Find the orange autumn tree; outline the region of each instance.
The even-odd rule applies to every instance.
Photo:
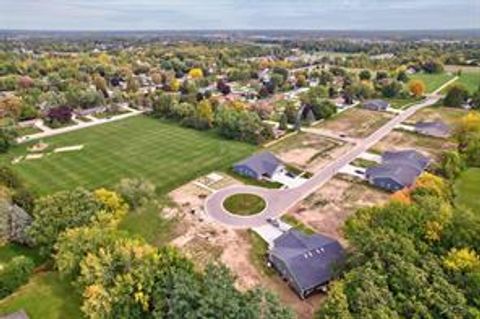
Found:
[[[392,194],[390,199],[392,200],[390,201],[399,202],[405,204],[411,204],[412,202],[412,200],[410,196],[410,190],[409,188],[405,188],[403,189],[398,191]]]
[[[424,96],[422,95],[425,93],[426,87],[423,81],[419,80],[412,80],[409,84],[409,90],[412,95],[416,97]]]

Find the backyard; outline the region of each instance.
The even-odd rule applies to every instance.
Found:
[[[43,140],[48,145],[48,149],[43,151],[44,156],[40,158],[24,160],[12,166],[25,180],[28,185],[40,194],[44,194],[80,186],[91,188],[115,185],[121,178],[142,177],[154,182],[160,192],[168,191],[187,181],[216,169],[226,169],[234,162],[240,160],[255,151],[255,146],[220,138],[213,133],[196,131],[142,116],[138,116],[120,121],[68,133]],[[0,162],[8,164],[16,157],[27,155],[27,147],[31,145],[18,146],[0,158]],[[49,151],[54,148],[65,147],[83,145],[83,149],[71,152],[53,153]]]

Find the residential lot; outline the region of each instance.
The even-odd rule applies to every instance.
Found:
[[[341,176],[337,176],[317,191],[308,197],[298,206],[288,214],[307,226],[322,234],[332,237],[340,241],[345,245],[347,244],[343,237],[341,229],[346,219],[351,215],[359,208],[384,203],[389,199],[390,194],[374,188],[359,181],[354,180]]]
[[[336,116],[331,119],[321,123],[316,126],[318,128],[328,130],[340,134],[344,134],[349,137],[360,138],[366,137],[375,131],[393,117],[392,114],[384,112],[379,112],[358,108],[353,108]]]
[[[36,192],[43,194],[83,186],[89,188],[115,185],[121,178],[136,177],[143,177],[156,184],[160,191],[168,190],[189,180],[215,169],[227,168],[234,162],[252,153],[256,148],[251,145],[222,139],[214,134],[187,129],[142,116],[138,116],[117,122],[106,124],[53,137],[44,140],[49,146],[46,152],[56,147],[65,147],[75,145],[84,145],[81,151],[46,155],[41,158],[22,161],[12,166]],[[1,162],[8,163],[16,157],[27,154],[27,147],[32,144],[15,148],[6,156],[1,157]]]
[[[431,121],[440,120],[444,122],[453,128],[457,122],[463,116],[467,113],[465,110],[456,108],[440,107],[427,107],[417,112],[411,117],[408,120],[409,123],[415,123],[419,121]]]
[[[371,149],[372,152],[381,154],[386,151],[414,149],[425,155],[432,157],[434,159],[438,159],[442,152],[448,149],[453,149],[456,147],[455,143],[447,140],[430,137],[408,132],[400,131],[393,131]]]
[[[295,166],[304,170],[313,172],[324,166],[333,158],[337,157],[347,150],[350,146],[342,141],[309,133],[298,133],[270,147],[269,150],[273,152],[284,162]]]

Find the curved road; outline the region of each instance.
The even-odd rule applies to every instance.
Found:
[[[301,185],[295,188],[281,190],[277,189],[267,189],[259,187],[244,185],[228,187],[220,190],[210,195],[205,202],[205,209],[208,215],[219,222],[233,227],[242,228],[246,228],[257,227],[265,224],[267,218],[274,218],[282,215],[309,195],[321,187],[327,182],[344,166],[350,163],[361,154],[369,149],[392,131],[396,126],[404,121],[422,108],[435,104],[441,97],[435,94],[428,97],[422,102],[411,107],[393,118],[387,123],[375,132],[366,138],[360,141],[350,150],[327,165],[316,172],[314,176]],[[225,198],[238,193],[249,193],[259,195],[266,201],[267,205],[264,211],[256,215],[250,216],[240,216],[231,214],[223,208],[223,202]]]

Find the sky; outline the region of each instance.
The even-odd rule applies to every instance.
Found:
[[[422,29],[480,29],[480,0],[129,0],[0,0],[0,29],[71,30],[180,30],[207,29],[302,29],[325,30],[385,30]]]

